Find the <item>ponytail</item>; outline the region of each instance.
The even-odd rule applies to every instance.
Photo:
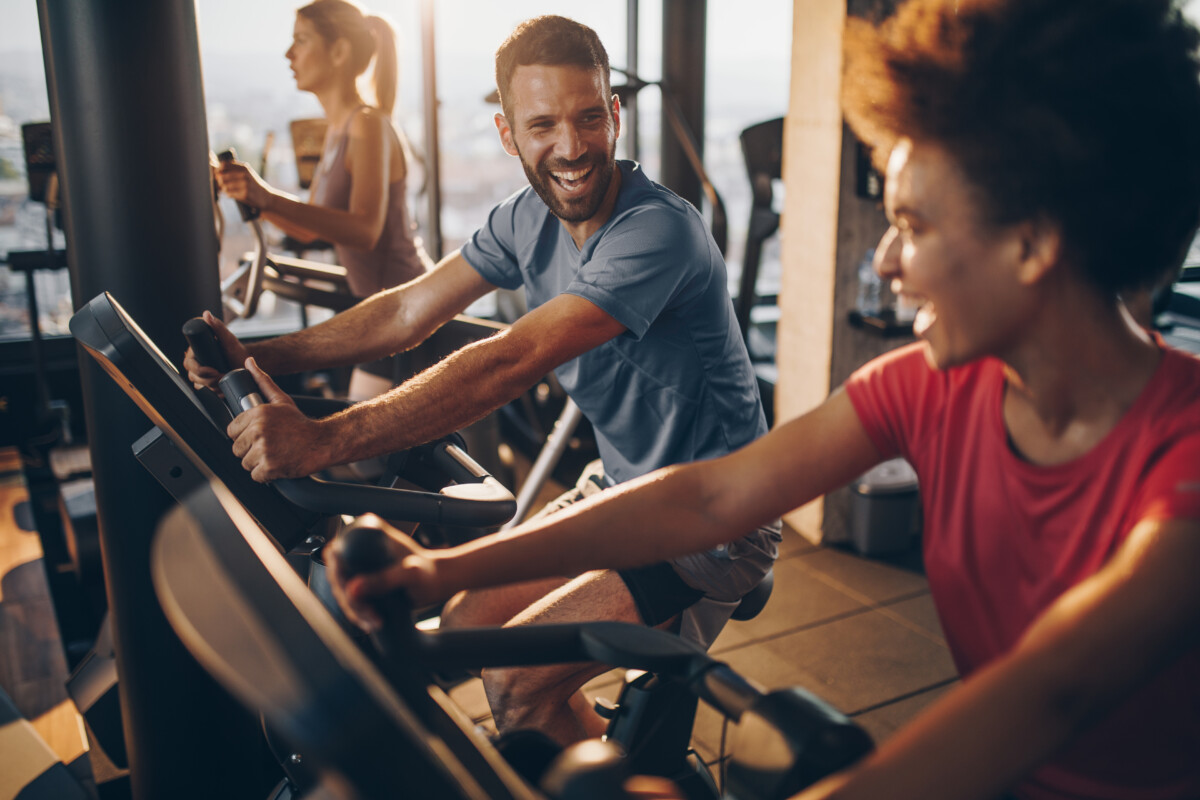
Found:
[[[372,86],[375,96],[377,107],[388,117],[392,116],[396,100],[398,77],[398,67],[395,34],[391,25],[384,19],[375,15],[366,16],[366,24],[375,40],[375,54],[372,72]]]

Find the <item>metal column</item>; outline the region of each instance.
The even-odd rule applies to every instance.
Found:
[[[73,300],[77,309],[102,291],[110,291],[172,359],[179,360],[185,345],[180,324],[205,308],[220,311],[215,233],[207,155],[208,143],[193,0],[37,0],[59,175],[63,190]],[[130,445],[149,428],[148,420],[82,350],[79,359],[95,481],[103,559],[118,662],[121,701],[134,798],[264,796],[263,778],[254,786],[259,751],[252,720],[213,683],[178,642],[161,611],[151,584],[149,553],[155,525],[173,501],[133,458]]]
[[[699,155],[703,157],[705,102],[706,47],[706,0],[663,0],[663,83],[666,91],[673,96],[695,140]],[[673,130],[665,110],[668,100],[665,96],[661,135],[662,157],[660,182],[700,208],[702,195],[701,182]]]
[[[630,74],[638,75],[639,23],[639,0],[627,0],[626,9],[626,66]],[[626,139],[627,156],[634,161],[640,161],[640,140],[637,103],[637,92],[630,95],[628,106],[622,108],[623,134]]]
[[[436,68],[435,7],[433,0],[424,0],[421,7],[422,50],[423,64],[423,103],[425,122],[426,184],[428,211],[427,231],[425,245],[428,253],[434,261],[440,261],[443,255],[443,243],[440,222],[441,205],[440,172],[439,105],[437,90]]]

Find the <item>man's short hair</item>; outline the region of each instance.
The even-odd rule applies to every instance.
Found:
[[[1156,285],[1178,269],[1200,221],[1200,76],[1196,52],[1200,36],[1171,0],[909,0],[878,27],[860,19],[847,23],[842,107],[854,131],[883,162],[899,137],[940,145],[956,160],[977,192],[992,223],[1041,218],[1059,224],[1068,258],[1100,289],[1113,292]]]
[[[572,66],[600,70],[606,100],[611,95],[609,59],[606,51],[594,30],[571,19],[554,15],[544,15],[521,22],[497,50],[495,60],[495,78],[505,116],[511,115],[510,91],[513,74],[518,66],[542,65],[549,66]]]

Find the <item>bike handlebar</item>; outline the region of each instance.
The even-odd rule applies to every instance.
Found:
[[[272,483],[284,497],[301,508],[323,514],[353,514],[375,513],[385,518],[428,524],[442,524],[472,527],[489,527],[502,524],[512,517],[517,507],[513,495],[465,452],[454,440],[441,439],[428,445],[430,461],[441,473],[456,482],[438,492],[423,491],[329,481],[311,477],[277,480]],[[228,407],[234,417],[264,402],[252,374],[244,369],[235,369],[223,376],[218,383]]]
[[[492,667],[596,661],[619,667],[644,669],[681,683],[712,708],[739,725],[739,745],[754,758],[733,760],[728,771],[734,797],[785,798],[831,773],[847,767],[873,748],[870,736],[858,725],[807,691],[794,687],[768,692],[691,643],[664,631],[621,622],[601,622],[423,631],[412,625],[412,607],[403,591],[396,591],[374,601],[383,625],[372,635],[386,670],[406,674],[414,663],[429,669],[444,667]],[[342,571],[347,578],[385,568],[401,556],[396,542],[379,528],[358,524],[341,532],[330,545],[337,551]]]
[[[240,201],[235,201],[242,219],[247,222],[256,219],[260,216],[260,209],[249,205]],[[217,160],[223,164],[232,163],[237,157],[235,149],[231,147],[217,155]]]
[[[213,330],[202,318],[194,318],[188,320],[183,326],[182,331],[198,362],[204,366],[210,366],[222,373],[230,371],[230,363]]]

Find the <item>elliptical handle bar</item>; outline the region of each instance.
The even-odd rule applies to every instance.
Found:
[[[260,215],[260,209],[249,205],[240,201],[235,201],[237,205],[242,220],[248,222],[257,219]],[[238,157],[235,149],[231,147],[217,155],[217,160],[223,164],[228,164],[232,162]]]
[[[230,370],[218,381],[218,385],[224,397],[225,402],[234,418],[249,409],[263,404],[263,399],[258,386],[252,375],[244,367],[234,370]]]
[[[242,220],[251,228],[255,242],[255,249],[252,257],[221,282],[222,301],[225,307],[236,316],[240,318],[249,318],[255,314],[262,291],[267,261],[267,242],[260,219],[261,211],[257,208],[235,200]],[[236,153],[232,147],[216,155],[221,164],[227,164],[236,159]]]
[[[296,506],[322,514],[359,514],[374,513],[388,519],[402,519],[410,522],[476,527],[489,527],[503,524],[516,512],[516,502],[512,494],[456,444],[453,437],[433,444],[431,460],[446,476],[458,482],[435,492],[401,489],[321,480],[316,478],[279,479],[272,482],[276,489]],[[218,383],[230,411],[235,416],[263,402],[256,383],[248,371],[239,368],[228,372]]]
[[[216,369],[223,374],[229,372],[230,366],[228,359],[211,327],[200,316],[186,321],[182,328],[182,332],[194,353],[196,360],[203,366],[208,366]]]
[[[504,524],[515,511],[515,501],[506,488],[490,477],[483,483],[448,487],[439,493],[327,481],[310,477],[295,479],[278,479],[273,484],[285,497],[299,507],[322,514],[353,514],[375,513],[385,518],[428,524],[441,524],[470,527],[488,527]],[[444,492],[462,490],[465,495],[467,486],[478,488],[471,497],[450,495]]]
[[[708,655],[701,647],[674,634],[639,625],[608,621],[425,631],[415,629],[411,614],[412,606],[402,589],[373,600],[383,620],[375,642],[385,657],[418,662],[427,667],[498,667],[592,660],[630,668],[642,668],[693,685],[694,691],[721,712],[735,719],[763,695],[760,689]],[[337,557],[343,579],[387,569],[405,556],[398,542],[377,526],[356,522],[340,532],[329,545]],[[720,678],[708,679],[715,672],[721,672]]]
[[[347,581],[353,577],[378,571],[396,562],[400,558],[395,541],[378,527],[354,523],[339,533],[329,546],[338,556],[341,575]],[[373,600],[373,604],[381,617],[386,634],[382,639],[376,639],[376,647],[391,659],[405,650],[400,643],[410,641],[415,630],[412,619],[413,608],[405,591],[399,590]]]

